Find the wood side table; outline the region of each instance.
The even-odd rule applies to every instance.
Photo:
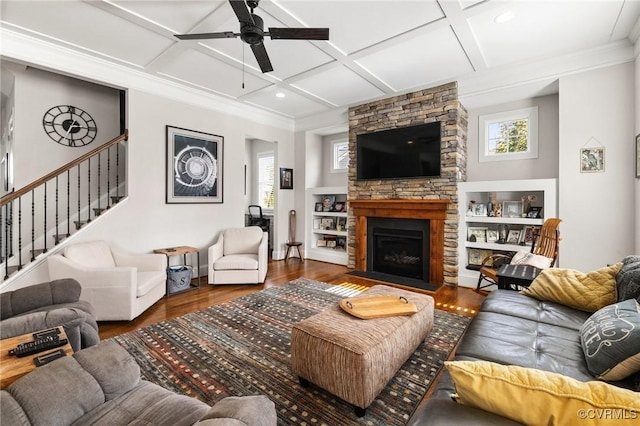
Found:
[[[9,350],[14,348],[19,344],[25,343],[33,341],[33,333],[22,335],[0,340],[0,388],[5,388],[26,374],[37,368],[34,362],[34,358],[52,352],[63,349],[67,355],[72,355],[74,352],[69,342],[65,345],[53,349],[47,350],[23,357],[18,357],[8,354]],[[58,338],[63,339],[67,339],[66,333],[62,327],[57,327],[61,331]]]
[[[200,270],[200,262],[199,249],[194,247],[186,246],[179,246],[175,247],[163,248],[153,250],[154,253],[163,254],[167,256],[167,267],[171,266],[169,261],[171,256],[176,256],[183,255],[183,264],[187,266],[187,254],[196,253],[197,261],[197,268],[195,274],[196,281],[196,285],[190,284],[188,288],[182,291],[186,291],[191,289],[200,288],[200,278],[199,274]],[[170,292],[167,285],[167,295],[175,294],[181,291]]]

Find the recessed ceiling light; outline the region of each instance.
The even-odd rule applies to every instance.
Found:
[[[514,18],[515,14],[514,12],[509,10],[502,13],[498,15],[494,18],[494,22],[498,24],[506,23],[507,22],[513,18]]]
[[[285,94],[281,92],[277,92],[275,96],[278,98],[284,98],[285,96]]]

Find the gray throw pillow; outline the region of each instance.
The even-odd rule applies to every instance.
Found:
[[[631,255],[633,256],[628,256],[623,259],[621,268],[617,274],[616,279],[618,302],[630,299],[635,299],[640,303],[640,255]]]
[[[585,356],[588,370],[597,378],[608,381],[616,381],[624,379],[639,371],[640,371],[640,306],[635,299],[631,299],[607,306],[592,314],[582,326],[580,332],[582,348]]]

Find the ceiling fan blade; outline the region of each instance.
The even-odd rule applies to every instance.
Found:
[[[269,28],[269,34],[272,39],[290,39],[313,40],[329,40],[329,28]]]
[[[258,63],[263,73],[267,73],[268,72],[273,71],[273,68],[269,58],[265,47],[263,43],[254,44],[250,46]]]
[[[254,23],[253,19],[245,2],[245,0],[228,0],[235,13],[239,21],[245,23]]]
[[[181,40],[192,40],[211,39],[234,38],[240,35],[233,32],[227,31],[229,32],[206,33],[194,34],[183,34],[175,35],[175,37]]]

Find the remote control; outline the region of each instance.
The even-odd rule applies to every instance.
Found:
[[[37,333],[33,333],[33,339],[37,339],[51,335],[56,335],[60,334],[60,330],[56,327],[57,328],[53,328],[36,332]]]
[[[68,341],[68,339],[60,339],[58,335],[50,335],[35,340],[31,342],[23,343],[16,346],[16,348],[9,350],[9,355],[14,355],[18,357],[22,357],[47,350],[56,348],[65,345]]]
[[[58,350],[50,353],[41,355],[34,358],[34,362],[37,367],[41,366],[46,364],[56,359],[66,356],[66,354],[63,349],[58,349]]]

